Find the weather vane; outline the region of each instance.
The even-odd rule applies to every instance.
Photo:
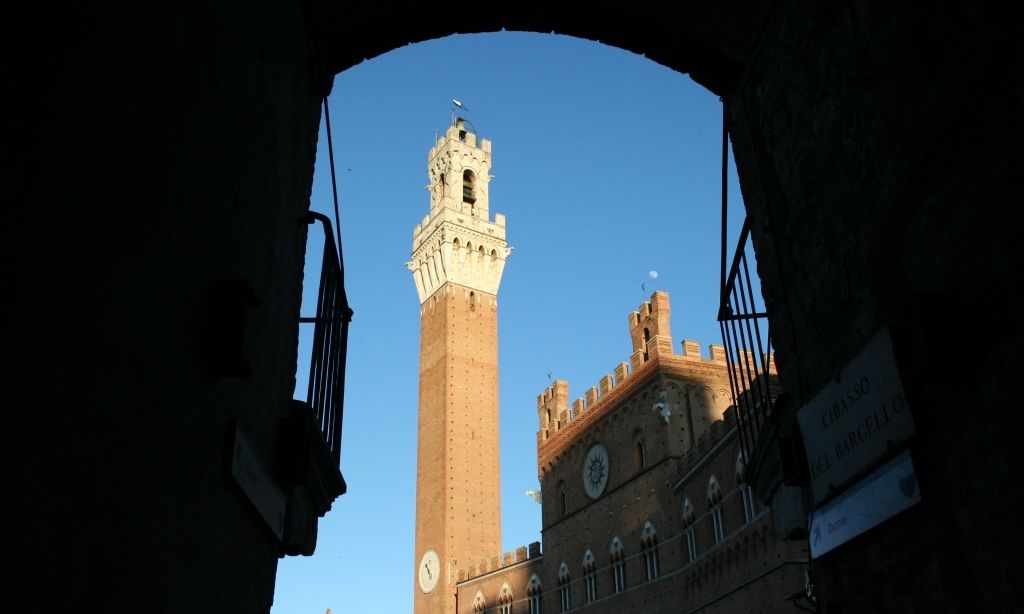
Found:
[[[453,98],[452,102],[454,106],[452,109],[452,124],[454,125],[457,119],[464,121],[472,131],[477,132],[475,127],[464,115],[470,111],[463,101]],[[459,108],[463,113],[457,116],[455,112],[455,107]]]

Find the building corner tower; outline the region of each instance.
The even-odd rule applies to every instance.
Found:
[[[491,161],[491,142],[467,131],[465,121],[459,117],[434,144],[428,155],[430,211],[414,229],[412,259],[406,264],[412,273],[421,306],[415,547],[414,612],[418,614],[455,614],[455,585],[458,569],[501,554],[498,399],[497,293],[509,248],[505,239],[505,218],[497,213],[491,222],[488,198]]]

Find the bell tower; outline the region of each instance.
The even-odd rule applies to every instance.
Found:
[[[421,320],[415,545],[414,610],[417,614],[455,614],[455,584],[458,569],[501,554],[498,407],[497,295],[506,258],[510,252],[505,239],[505,217],[498,213],[490,220],[489,205],[491,142],[469,131],[463,118],[456,118],[428,153],[430,211],[414,229],[410,268],[419,299]]]

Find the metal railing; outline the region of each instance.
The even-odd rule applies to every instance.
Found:
[[[324,229],[324,245],[316,312],[315,317],[300,317],[300,323],[314,323],[313,344],[308,385],[307,402],[314,411],[315,419],[324,437],[325,442],[335,461],[340,464],[342,433],[345,367],[346,363],[348,328],[353,312],[349,305],[345,291],[343,271],[329,218],[322,214],[310,211],[307,218],[307,223],[322,222]]]
[[[754,290],[747,253],[749,234],[749,218],[744,220],[735,254],[727,276],[723,281],[718,318],[725,348],[732,395],[735,401],[740,442],[746,458],[751,458],[759,436],[771,414],[778,388],[766,311],[760,298],[760,292]]]

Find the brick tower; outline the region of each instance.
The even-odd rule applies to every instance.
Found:
[[[468,131],[464,120],[458,117],[433,146],[428,157],[430,212],[413,231],[413,254],[409,263],[419,298],[421,318],[414,589],[415,614],[451,614],[455,612],[455,575],[460,566],[501,555],[499,466],[497,316],[497,293],[509,248],[505,239],[505,218],[499,213],[490,222],[488,198],[491,142]]]

